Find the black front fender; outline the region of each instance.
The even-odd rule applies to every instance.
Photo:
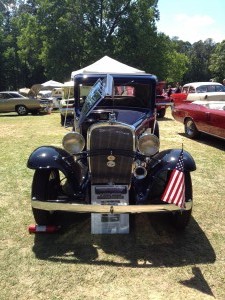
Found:
[[[154,155],[154,160],[155,160],[159,161],[160,169],[163,170],[173,170],[176,166],[179,156],[181,152],[181,149],[168,149],[158,153],[155,157]],[[195,162],[193,158],[187,151],[183,150],[184,166],[184,171],[186,171],[190,172],[196,170],[196,166]]]
[[[147,201],[151,199],[157,203],[161,200],[161,196],[167,184],[169,177],[170,172],[175,169],[180,155],[181,153],[181,149],[169,149],[161,152],[154,156],[154,158],[152,159],[148,168],[148,175],[143,180],[135,181],[134,183],[137,196],[137,202],[139,203]],[[190,172],[196,170],[196,165],[194,160],[190,154],[186,151],[183,151],[185,180],[187,182],[189,182],[189,192],[191,188],[191,183]],[[139,194],[144,198],[140,199]]]
[[[80,165],[76,162],[75,162],[73,158],[69,153],[64,150],[63,149],[51,146],[42,146],[33,151],[33,152],[30,156],[27,163],[27,167],[31,169],[57,169],[64,173],[64,175],[68,178],[70,182],[73,182],[73,186],[77,186],[76,187],[80,184],[81,180],[81,170]]]

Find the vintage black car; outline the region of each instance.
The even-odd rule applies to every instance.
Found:
[[[176,205],[162,201],[162,195],[168,183],[171,173],[175,169],[182,150],[178,149],[169,149],[159,152],[159,127],[156,118],[156,109],[155,104],[157,79],[154,75],[148,74],[137,75],[133,74],[81,74],[74,77],[75,115],[73,129],[63,137],[63,149],[52,146],[43,146],[36,149],[30,156],[28,162],[28,167],[35,170],[32,186],[32,208],[35,221],[40,225],[59,224],[58,211],[64,212],[85,213],[108,215],[138,213],[165,212],[170,214],[172,223],[179,229],[186,227],[190,218],[193,204],[192,193],[192,186],[190,172],[196,169],[195,163],[189,152],[183,151],[183,161],[184,167],[183,171],[185,188],[185,202],[182,208]],[[87,97],[80,97],[80,90],[82,86],[93,86]]]

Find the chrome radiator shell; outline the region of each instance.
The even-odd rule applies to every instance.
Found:
[[[87,133],[87,149],[90,153],[89,159],[89,167],[91,175],[91,184],[130,184],[134,159],[133,154],[136,148],[136,143],[134,127],[118,122],[102,122],[97,124],[93,124],[89,129]]]

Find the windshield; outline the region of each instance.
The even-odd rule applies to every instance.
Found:
[[[78,75],[75,79],[74,91],[75,109],[75,114],[79,120],[78,124],[81,125],[85,119],[96,107],[102,109],[122,109],[124,110],[155,109],[155,77],[153,81],[149,76],[136,78],[133,76],[114,76],[108,74],[104,76],[93,76],[95,75],[85,76]]]
[[[91,89],[87,97],[86,98],[84,103],[82,109],[79,120],[79,125],[81,125],[85,119],[99,102],[103,99],[106,94],[104,89],[105,85],[105,81],[100,79],[97,80],[97,81]]]
[[[149,86],[144,84],[139,84],[141,85],[133,85],[135,86],[127,85],[120,85],[114,86],[113,92],[113,96],[111,96],[105,95],[101,102],[99,103],[98,101],[98,106],[120,106],[141,107],[145,106],[144,107],[148,106],[148,100],[150,96],[150,93]],[[79,98],[79,105],[80,109],[81,109],[86,101],[88,94],[89,94],[92,87],[88,86],[81,85],[79,91],[80,89]]]
[[[9,95],[13,98],[24,98],[24,96],[18,93],[14,92],[10,92]]]
[[[224,91],[224,86],[222,85],[203,85],[196,88],[196,90],[197,93],[216,92],[224,92],[225,90]]]

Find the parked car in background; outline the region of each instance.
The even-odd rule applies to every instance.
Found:
[[[52,99],[53,103],[53,109],[59,109],[60,103],[61,99],[62,101],[63,95],[63,90],[60,86],[60,88],[53,88],[51,92],[51,96],[50,99]]]
[[[32,186],[31,199],[34,218],[37,224],[42,225],[60,224],[58,212],[91,213],[92,220],[95,226],[96,218],[100,216],[99,226],[107,225],[112,218],[116,223],[123,217],[129,217],[130,213],[156,212],[168,213],[171,223],[180,229],[185,228],[190,220],[193,202],[192,193],[191,172],[196,168],[194,160],[189,153],[181,149],[168,149],[159,151],[159,129],[155,114],[156,79],[155,75],[145,74],[140,75],[134,74],[86,74],[75,75],[74,82],[74,118],[73,129],[64,136],[62,143],[64,149],[53,146],[42,146],[33,151],[28,160],[28,167],[35,170]],[[166,192],[173,171],[182,157],[183,164],[181,185],[174,195]],[[128,86],[133,92],[129,94],[115,94],[116,89],[123,90]],[[87,96],[81,97],[81,89],[85,86],[89,87],[90,92]],[[117,232],[118,228],[113,227],[113,233],[124,233],[128,223],[121,228],[122,232]],[[112,233],[111,228],[107,227],[107,233]]]
[[[6,91],[4,92],[0,92],[0,113],[13,112],[17,112],[19,116],[20,115],[26,115],[29,113],[36,114],[40,112],[44,112],[47,113],[52,107],[53,106],[52,101],[48,100],[42,100],[25,97],[19,93],[18,92],[10,91]]]
[[[184,103],[174,106],[172,113],[174,119],[184,124],[184,130],[187,137],[194,139],[198,138],[200,135],[200,133],[204,133],[215,136],[220,138],[225,139],[225,101],[205,101],[201,100],[199,101],[195,101],[191,103]]]
[[[73,123],[74,115],[74,98],[70,98],[68,99],[64,99],[60,100],[59,104],[60,118],[60,124],[63,126],[67,126],[65,125],[71,124]]]
[[[65,83],[65,85],[63,88],[63,98],[59,103],[60,118],[60,122],[62,126],[70,125],[73,123],[74,117],[74,109],[75,105],[74,94],[74,87],[70,85],[75,84],[72,82],[67,82],[69,83]],[[80,98],[83,102],[85,100],[87,96],[90,91],[91,87],[89,86],[82,85],[80,88]]]
[[[174,104],[178,104],[184,102],[192,102],[198,100],[220,101],[225,101],[225,86],[219,83],[215,82],[192,82],[194,83],[189,83],[185,84],[182,88],[181,93],[174,93],[171,95],[171,99]]]
[[[48,100],[52,102],[53,104],[53,109],[59,109],[59,105],[60,101],[62,98],[62,88],[54,88],[51,90],[40,90],[37,95],[37,98],[43,100]]]
[[[166,110],[167,108],[172,106],[174,104],[171,101],[170,97],[169,97],[165,94],[161,95],[156,95],[156,101],[157,117],[160,118],[164,118],[165,114],[166,114]]]
[[[165,116],[166,110],[167,108],[172,106],[174,104],[171,102],[171,98],[168,95],[166,91],[166,82],[162,81],[161,81],[157,83],[156,92],[156,102],[157,116],[158,118],[162,118]]]
[[[49,90],[40,90],[37,95],[38,100],[39,99],[52,97],[51,96],[51,92],[53,91]]]

